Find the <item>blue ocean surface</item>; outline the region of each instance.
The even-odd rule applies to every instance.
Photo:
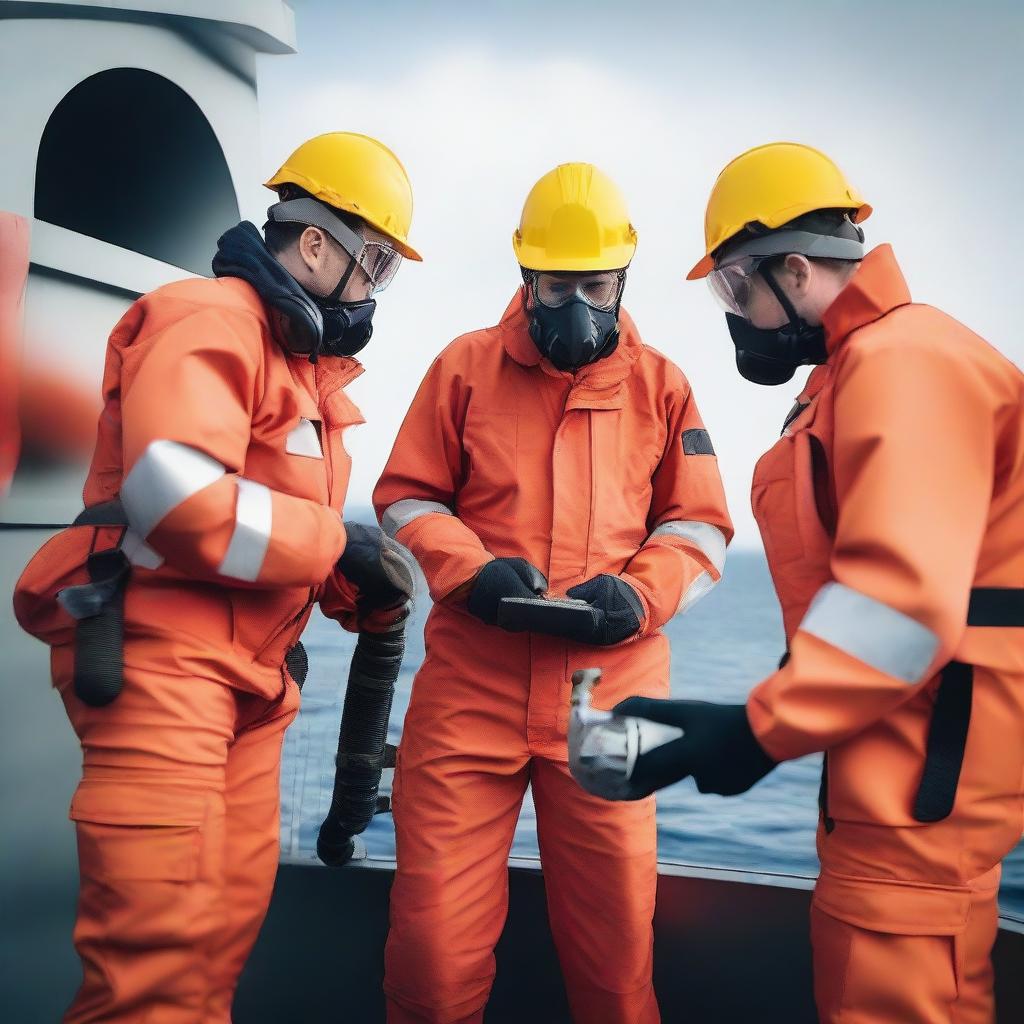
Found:
[[[662,861],[814,876],[818,868],[814,845],[821,757],[813,756],[783,764],[747,794],[731,798],[698,794],[691,779],[664,790],[658,796],[659,856]],[[672,645],[672,695],[725,702],[743,702],[749,690],[774,669],[784,648],[781,617],[764,558],[759,552],[731,552],[722,583],[684,616],[676,618],[665,628]],[[330,803],[344,686],[355,637],[316,613],[303,638],[310,657],[310,672],[303,691],[302,711],[286,735],[282,779],[282,859],[292,862],[316,861],[316,833]],[[422,586],[408,631],[408,645],[391,715],[390,742],[398,743],[415,673],[424,656],[422,628],[431,604]],[[1021,845],[1005,863],[1002,897],[1003,908],[1024,917],[1024,849]],[[370,856],[394,857],[394,835],[389,815],[377,815],[364,835]],[[527,793],[513,847],[513,855],[538,856],[534,807]],[[390,788],[390,772],[385,772],[385,792]]]

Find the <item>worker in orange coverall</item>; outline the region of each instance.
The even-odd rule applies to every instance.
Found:
[[[678,727],[684,734],[638,757],[628,794],[637,797],[691,775],[701,791],[732,794],[746,790],[780,761],[825,750],[818,849],[822,869],[811,906],[816,1000],[822,1022],[850,1024],[991,1024],[994,1018],[991,950],[997,931],[997,892],[1002,860],[1021,838],[1024,765],[1024,375],[975,334],[937,309],[914,302],[889,246],[864,251],[861,223],[872,211],[829,158],[806,146],[782,143],[749,150],[722,170],[707,206],[705,254],[689,277],[706,277],[725,308],[740,373],[759,384],[784,384],[801,364],[815,365],[774,447],[757,463],[752,503],[783,612],[789,650],[778,671],[754,688],[745,707],[634,698],[618,706],[620,716]]]
[[[401,548],[377,530],[341,521],[351,462],[342,442],[343,429],[363,420],[343,388],[362,371],[354,356],[370,339],[375,293],[388,285],[403,257],[420,259],[406,241],[413,206],[409,181],[393,152],[366,136],[334,132],[303,143],[268,184],[278,195],[263,236],[246,222],[221,237],[212,278],[166,285],[134,303],[110,336],[103,385],[104,407],[81,516],[37,553],[19,582],[14,605],[22,626],[52,645],[53,678],[83,748],[83,776],[70,807],[77,830],[81,886],[75,940],[85,975],[65,1020],[70,1023],[228,1024],[236,982],[263,920],[277,869],[280,755],[284,729],[296,714],[306,659],[298,641],[314,602],[348,628],[383,632],[404,616],[411,589],[411,555],[400,574]]]
[[[568,774],[567,747],[570,676],[575,667],[600,664],[618,681],[603,694],[611,703],[642,686],[651,697],[668,694],[669,646],[661,627],[711,589],[721,576],[731,528],[714,452],[686,378],[669,360],[643,343],[620,298],[637,239],[618,188],[589,164],[565,164],[541,178],[528,196],[513,243],[524,281],[497,325],[456,339],[434,362],[413,401],[373,498],[383,529],[412,550],[425,574],[435,603],[426,628],[426,658],[415,680],[398,759],[394,793],[398,868],[392,892],[385,981],[389,1022],[481,1022],[494,974],[493,950],[507,914],[507,860],[526,787],[532,786],[551,923],[574,1019],[582,1024],[651,1024],[660,1018],[652,983],[652,922],[657,874],[654,800],[614,806],[586,794]]]

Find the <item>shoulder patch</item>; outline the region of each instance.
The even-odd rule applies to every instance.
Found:
[[[708,431],[702,428],[685,429],[682,434],[682,447],[685,455],[716,455]]]

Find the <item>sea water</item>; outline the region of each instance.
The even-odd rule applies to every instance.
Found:
[[[691,779],[670,787],[658,794],[659,859],[680,863],[815,876],[818,869],[814,841],[818,814],[817,797],[821,768],[820,755],[782,764],[747,794],[729,798],[698,794]],[[785,646],[780,613],[763,555],[759,552],[730,551],[724,580],[701,602],[665,627],[672,644],[672,696],[724,702],[743,702],[749,689],[773,671]],[[316,831],[330,804],[338,730],[346,677],[356,638],[316,612],[303,638],[310,657],[310,673],[303,690],[302,711],[286,736],[282,780],[282,858],[292,862],[315,861]],[[423,658],[423,627],[430,604],[422,586],[408,631],[407,651],[396,691],[388,739],[398,744],[415,672]],[[1024,845],[1006,860],[1002,897],[1003,908],[1024,917]],[[378,815],[364,835],[370,856],[394,857],[394,839],[390,816]],[[513,855],[538,856],[534,807],[527,793],[513,847]],[[386,773],[384,792],[388,791],[391,772]]]

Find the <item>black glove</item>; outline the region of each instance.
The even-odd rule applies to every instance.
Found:
[[[481,569],[473,583],[467,602],[467,611],[488,625],[497,625],[499,602],[505,597],[535,598],[546,591],[548,584],[546,577],[528,561],[519,557],[497,558],[488,563]]]
[[[637,757],[631,780],[638,796],[645,795],[692,775],[700,792],[730,796],[745,792],[777,765],[761,747],[750,728],[745,705],[726,705],[690,700],[667,700],[633,697],[620,702],[613,710],[616,714],[644,718],[683,729],[684,735]]]
[[[568,598],[586,601],[596,612],[592,625],[587,632],[565,637],[576,642],[604,646],[609,646],[622,642],[639,632],[644,614],[642,603],[634,588],[618,576],[603,574],[567,590]]]
[[[415,591],[414,558],[409,550],[389,537],[378,527],[352,522],[344,522],[347,538],[345,549],[337,563],[338,570],[357,590],[356,608],[360,616],[379,611],[400,608],[410,601]]]

